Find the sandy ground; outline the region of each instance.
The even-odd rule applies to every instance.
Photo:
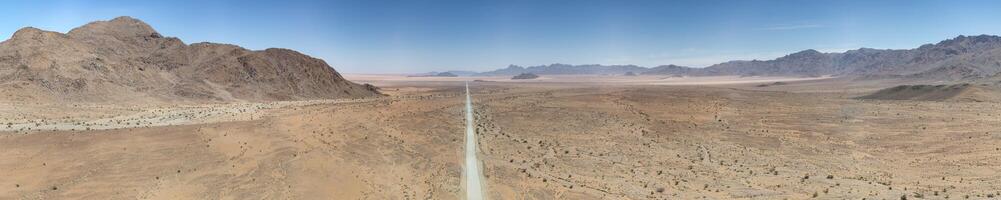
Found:
[[[838,79],[804,80],[745,77],[717,78],[704,85],[667,85],[638,81],[622,84],[621,77],[577,77],[594,81],[587,84],[556,81],[554,77],[533,82],[471,82],[482,167],[490,199],[902,199],[992,199],[1001,195],[1001,103],[982,102],[872,101],[852,98],[898,83],[893,81],[858,81]],[[347,76],[351,80],[379,85],[390,97],[364,100],[168,106],[65,105],[61,107],[22,104],[0,105],[4,127],[0,141],[0,199],[463,199],[462,183],[463,113],[462,78],[382,79]],[[759,86],[777,81],[785,84]]]
[[[764,199],[899,199],[903,196],[937,199],[970,197],[978,199],[994,197],[1001,188],[1001,148],[1001,127],[997,113],[1001,105],[994,103],[966,103],[857,101],[838,93],[766,92],[725,88],[695,87],[687,88],[630,87],[623,88],[536,90],[508,91],[504,94],[484,95],[479,112],[486,163],[485,172],[496,199],[701,199],[726,199],[741,198]]]
[[[242,114],[224,118],[191,118],[201,122],[181,125],[154,123],[148,127],[119,128],[107,130],[75,130],[2,132],[0,140],[0,199],[418,199],[455,199],[460,197],[460,187],[463,120],[461,116],[462,101],[457,87],[447,92],[408,95],[364,101],[280,102],[281,106],[264,109],[248,109]],[[193,109],[185,107],[173,107],[161,112],[110,110],[103,118],[117,118],[109,115],[149,115],[153,118],[162,118]],[[247,107],[242,104],[232,105],[206,105],[210,111]],[[116,126],[95,121],[92,127]]]

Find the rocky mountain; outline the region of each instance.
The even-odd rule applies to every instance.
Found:
[[[560,64],[543,65],[539,66],[523,67],[515,65],[511,65],[506,68],[487,72],[478,73],[477,76],[511,76],[526,73],[530,73],[540,75],[576,75],[587,74],[610,75],[621,75],[627,72],[641,73],[649,70],[648,68],[632,65],[598,65],[594,64],[586,65],[576,65]]]
[[[762,75],[791,76],[805,75],[810,76],[817,76],[827,74],[837,74],[838,70],[834,67],[832,55],[823,53],[811,49],[787,55],[774,60],[764,61],[755,60],[749,61],[730,61],[710,66],[703,69],[694,70],[689,73],[695,75],[731,75],[754,76]]]
[[[207,43],[186,44],[174,37],[164,37],[144,22],[130,17],[119,17],[108,21],[96,21],[71,30],[65,34],[28,27],[15,32],[11,38],[0,43],[0,95],[0,99],[16,101],[74,101],[107,102],[162,101],[265,101],[365,97],[380,95],[373,86],[351,83],[323,61],[291,50],[274,48],[257,51],[245,49],[235,45]]]

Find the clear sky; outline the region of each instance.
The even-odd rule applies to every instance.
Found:
[[[862,47],[881,48],[911,48],[961,35],[1001,34],[1001,1],[777,1],[591,1],[587,0],[565,1],[378,1],[372,0],[340,1],[30,1],[4,1],[0,7],[0,37],[7,38],[16,30],[25,26],[64,32],[90,21],[111,19],[117,16],[132,16],[147,22],[164,35],[178,37],[187,43],[206,41],[235,44],[252,49],[275,47],[290,48],[324,60],[343,73],[407,73],[448,70],[484,71],[505,67],[510,64],[533,65],[556,63],[581,64],[634,64],[644,66],[672,64],[700,67],[729,60],[770,59],[804,49],[815,49],[826,52],[841,51]]]

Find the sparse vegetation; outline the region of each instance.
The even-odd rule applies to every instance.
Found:
[[[967,161],[988,158],[998,147],[981,146],[994,140],[996,126],[974,124],[994,118],[967,113],[996,111],[992,103],[956,104],[929,102],[858,102],[838,91],[826,93],[753,91],[754,83],[737,89],[690,87],[612,87],[597,89],[581,86],[562,86],[556,91],[545,83],[533,84],[532,88],[506,88],[499,83],[482,83],[497,87],[482,90],[475,124],[486,169],[484,176],[501,183],[489,186],[512,191],[530,190],[548,194],[563,190],[584,197],[603,198],[719,199],[736,198],[763,199],[799,198],[894,199],[900,198],[923,199],[926,193],[939,198],[964,195],[993,198],[998,195],[979,190],[974,184],[990,184],[991,178],[955,176],[951,173],[915,180],[910,172],[916,171],[916,166],[940,171],[944,162],[959,175],[974,176],[967,172],[986,168],[969,165]],[[187,181],[211,180],[225,184],[246,184],[266,189],[281,179],[256,173],[309,168],[311,176],[370,181],[374,184],[399,185],[401,191],[454,191],[455,170],[460,168],[449,155],[456,149],[439,145],[457,145],[461,138],[450,132],[464,124],[452,121],[455,96],[446,96],[448,88],[424,94],[407,96],[408,88],[393,86],[387,90],[403,93],[375,101],[336,105],[298,105],[272,110],[277,104],[213,105],[209,108],[133,108],[123,116],[104,114],[53,120],[9,119],[19,125],[64,130],[70,128],[89,130],[88,134],[44,134],[12,136],[4,140],[46,137],[59,144],[97,143],[91,138],[116,138],[101,141],[102,148],[115,150],[109,154],[90,146],[69,150],[56,145],[32,159],[53,162],[53,167],[70,165],[95,166],[94,162],[108,163],[109,155],[123,166],[136,166],[139,159],[172,162],[180,155],[192,165],[156,164],[135,173],[139,180],[167,185]],[[933,141],[947,147],[965,143],[978,151],[961,151],[947,148],[936,151],[908,151],[909,145],[926,145]],[[922,152],[902,165],[896,152],[872,147],[901,146],[903,152]],[[57,153],[68,155],[94,153],[90,160],[49,159]],[[893,123],[907,120],[919,124],[899,129]],[[239,178],[213,179],[212,174],[236,174]],[[424,198],[425,193],[404,193],[405,198]],[[169,127],[171,120],[196,122]],[[388,178],[382,170],[407,175]],[[792,84],[787,87],[774,87],[767,90],[811,86]],[[16,148],[30,149],[34,147],[4,142]],[[287,173],[288,178],[302,178],[302,173]],[[849,123],[853,129],[829,129]],[[27,182],[25,189],[37,190],[38,185]],[[965,133],[948,132],[962,125]],[[366,189],[371,198],[385,197]],[[348,175],[329,173],[340,170],[349,171]],[[93,180],[104,181],[103,176],[91,176]],[[245,121],[252,114],[258,121]],[[961,155],[963,158],[936,155]],[[922,134],[916,140],[913,131]],[[219,120],[204,124],[206,119]]]

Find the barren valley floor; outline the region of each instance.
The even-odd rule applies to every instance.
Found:
[[[856,85],[824,80],[811,80],[767,87],[748,85],[657,85],[490,82],[470,82],[482,168],[488,199],[883,199],[966,199],[998,198],[1001,184],[1001,105],[996,102],[959,102],[868,100],[853,99],[883,86]],[[126,107],[106,105],[61,106],[9,104],[1,118],[11,123],[0,138],[0,199],[463,199],[462,179],[464,132],[464,95],[461,81],[437,80],[420,82],[374,82],[391,96],[357,100],[168,106],[164,105]]]

